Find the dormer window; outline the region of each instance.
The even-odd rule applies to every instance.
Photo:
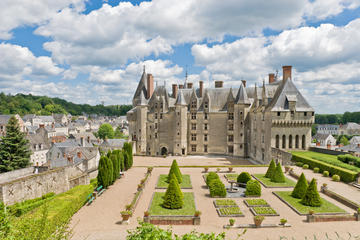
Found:
[[[208,108],[208,104],[207,100],[204,104],[204,108],[207,109]]]
[[[304,112],[304,116],[307,116],[307,112]]]
[[[195,99],[193,102],[192,100],[191,107],[191,108],[195,108],[196,110],[197,106],[197,103]]]

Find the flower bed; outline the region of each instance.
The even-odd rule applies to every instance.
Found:
[[[234,207],[226,207],[218,208],[216,209],[220,217],[241,217],[245,216],[243,214],[238,206]]]
[[[283,183],[279,183],[271,182],[271,180],[270,179],[265,177],[265,174],[253,174],[253,177],[259,181],[264,187],[269,188],[274,188],[295,187],[296,184],[297,183],[293,181],[286,177],[285,178],[285,182]]]
[[[168,175],[166,174],[161,174],[159,177],[156,188],[159,189],[167,189],[167,188],[169,184],[167,181]],[[183,179],[181,185],[180,183],[180,188],[185,189],[192,189],[191,178],[190,180],[190,175],[185,174],[181,176],[183,177]]]
[[[236,202],[234,200],[228,199],[220,199],[212,201],[214,202],[214,206],[217,208],[222,207],[232,207],[237,206]]]
[[[266,207],[254,207],[250,208],[250,210],[254,215],[267,216],[279,216],[279,214],[272,208],[268,206]]]
[[[269,206],[269,205],[266,200],[262,199],[247,199],[245,201],[244,199],[244,203],[249,207],[260,206]]]

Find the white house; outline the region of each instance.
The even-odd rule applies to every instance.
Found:
[[[314,137],[313,135],[313,140],[316,140],[317,144],[321,144],[319,145],[325,147],[328,146],[335,146],[336,144],[336,139],[330,134],[325,134],[317,133]]]

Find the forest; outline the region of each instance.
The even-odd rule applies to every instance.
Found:
[[[101,105],[97,105],[93,106],[88,104],[77,104],[58,98],[52,98],[45,96],[36,96],[29,94],[27,95],[25,94],[7,95],[3,93],[0,93],[0,114],[18,114],[22,116],[26,114],[49,115],[53,113],[69,113],[74,116],[81,115],[84,113],[89,114],[95,114],[107,116],[119,116],[126,115],[126,112],[130,110],[133,107],[130,105],[111,105],[107,106]]]
[[[360,112],[346,112],[343,114],[316,114],[315,117],[315,123],[318,124],[347,124],[345,123],[351,122],[360,123]]]

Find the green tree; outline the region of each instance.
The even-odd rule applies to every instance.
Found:
[[[118,178],[120,170],[119,167],[118,156],[117,154],[113,152],[111,155],[110,159],[111,159],[113,167],[113,181],[116,181],[117,177]]]
[[[123,148],[124,151],[127,152],[128,156],[128,167],[127,169],[131,168],[133,164],[133,160],[132,145],[129,143],[125,142]]]
[[[225,186],[220,179],[213,179],[215,180],[211,180],[209,184],[209,188],[210,196],[213,197],[226,197],[227,194]]]
[[[122,151],[119,150],[118,153],[120,168],[121,172],[125,171],[124,159],[124,155]]]
[[[305,194],[302,199],[301,202],[302,204],[307,206],[318,207],[322,205],[322,202],[319,193],[318,193],[316,180],[313,178],[308,187]]]
[[[250,180],[249,182],[248,180],[246,187],[245,196],[261,196],[261,187],[260,183],[256,180]]]
[[[13,116],[9,120],[6,129],[6,135],[1,139],[0,146],[0,172],[5,172],[27,167],[30,163],[30,158],[29,141],[25,138],[25,134],[21,132],[18,124],[18,120]]]
[[[123,149],[122,153],[123,153],[124,160],[124,164],[125,170],[127,170],[131,168],[130,156],[129,156],[128,152],[127,152]]]
[[[168,176],[168,181],[170,181],[170,178],[171,174],[174,174],[176,177],[178,181],[178,183],[182,183],[182,175],[179,168],[176,160],[174,159],[171,166]]]
[[[271,179],[273,174],[274,174],[276,167],[274,160],[272,159],[265,175],[266,178],[270,178]]]
[[[111,125],[107,123],[103,123],[105,124],[102,124],[99,128],[97,133],[99,138],[103,139],[103,140],[107,138],[108,139],[112,139],[114,136],[114,131]]]
[[[280,183],[284,183],[285,181],[285,177],[280,162],[279,162],[276,167],[275,170],[274,174],[272,176],[271,181],[273,182]]]
[[[162,205],[164,208],[173,209],[178,209],[182,208],[184,203],[183,199],[183,195],[180,189],[179,183],[177,182],[176,177],[173,177],[170,181],[169,185],[164,196],[164,201]]]
[[[106,159],[107,163],[106,162],[108,170],[109,181],[109,185],[110,185],[115,181],[114,176],[114,169],[113,164],[111,159],[107,157]]]
[[[108,177],[107,173],[106,160],[105,161],[106,156],[101,156],[101,157],[99,161],[98,171],[97,180],[99,186],[104,186],[102,187],[107,188],[108,184]]]
[[[344,146],[349,145],[349,140],[344,136],[342,136],[340,140],[340,143],[344,145]]]
[[[302,199],[304,196],[308,187],[308,183],[305,177],[304,173],[302,173],[299,178],[295,187],[292,192],[292,197],[300,199]]]

